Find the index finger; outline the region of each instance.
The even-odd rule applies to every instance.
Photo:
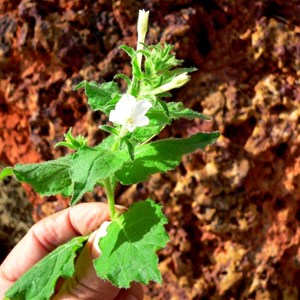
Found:
[[[9,287],[11,285],[25,272],[50,252],[60,245],[79,235],[85,235],[90,233],[99,227],[104,221],[109,219],[109,214],[108,205],[101,203],[84,203],[68,208],[46,218],[35,224],[9,254],[0,267],[0,284],[1,290],[3,290],[1,284]]]

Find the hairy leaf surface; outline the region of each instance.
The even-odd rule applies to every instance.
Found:
[[[61,194],[64,196],[70,196],[72,193],[72,182],[69,173],[72,162],[73,155],[69,155],[62,157],[55,160],[51,160],[46,162],[33,164],[18,164],[13,168],[13,172],[19,181],[24,182],[31,184],[35,191],[43,195],[48,196],[52,195]]]
[[[113,81],[100,84],[94,82],[90,82],[84,81],[75,87],[76,90],[83,87],[88,98],[88,102],[92,109],[96,111],[100,110],[107,114],[112,110],[119,99],[120,98],[119,91],[117,84]]]
[[[41,260],[40,262],[35,265],[28,271],[7,291],[5,295],[8,299],[17,300],[48,300],[54,292],[56,283],[59,277],[67,278],[73,276],[75,272],[74,264],[76,255],[79,250],[81,250],[88,238],[88,235],[83,237],[76,237],[67,243],[60,246]]]
[[[72,205],[77,203],[85,192],[92,191],[96,183],[112,175],[121,168],[124,162],[124,158],[126,158],[126,155],[120,151],[113,152],[109,150],[98,148],[85,148],[78,151],[75,156],[70,170],[70,174],[73,184],[74,191],[72,196],[71,203]]]
[[[136,148],[134,157],[135,157],[134,161],[130,161],[128,160],[120,171],[116,172],[117,179],[123,184],[128,185],[143,181],[146,181],[149,175],[159,172],[164,172],[173,169],[178,166],[183,155],[194,151],[198,149],[201,149],[210,144],[214,143],[221,133],[218,132],[214,132],[210,133],[199,133],[188,138],[178,139],[171,139],[159,140]]]
[[[131,282],[136,281],[147,285],[151,280],[161,283],[161,275],[158,269],[158,258],[155,251],[164,247],[169,239],[164,227],[167,222],[167,220],[161,211],[161,206],[149,199],[132,205],[129,210],[120,216],[109,225],[108,230],[108,234],[100,240],[100,248],[102,252],[101,256],[94,261],[94,266],[99,277],[109,280],[115,285],[121,288],[128,288]]]

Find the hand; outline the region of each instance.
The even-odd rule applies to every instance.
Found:
[[[99,203],[82,203],[47,217],[34,225],[20,242],[15,247],[0,266],[0,299],[4,298],[5,291],[24,273],[50,252],[60,245],[79,235],[86,235],[96,230],[104,221],[109,220],[109,214],[107,205]],[[53,296],[53,300],[97,299],[108,300],[143,299],[143,293],[141,285],[136,283],[132,285],[130,289],[126,290],[117,288],[107,281],[101,280],[95,273],[92,260],[99,255],[99,250],[94,242],[95,234],[92,234],[85,246],[76,262],[76,277],[62,282],[58,282],[55,296]],[[26,259],[19,259],[23,257]]]

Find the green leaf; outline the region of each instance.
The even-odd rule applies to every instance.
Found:
[[[124,140],[125,144],[126,144],[127,148],[131,161],[135,160],[134,159],[134,148],[132,144],[127,140]]]
[[[84,83],[79,84],[76,88],[79,86],[79,88],[83,87],[85,88],[85,92],[88,98],[88,102],[92,109],[96,111],[98,110],[103,111],[107,115],[113,109],[115,105],[118,101],[121,96],[119,94],[119,90],[117,84],[113,81],[105,83],[99,84],[95,82],[90,82],[84,81]]]
[[[28,183],[32,185],[35,191],[43,195],[48,196],[52,195],[61,194],[64,196],[70,196],[72,193],[72,182],[69,173],[72,162],[73,155],[67,155],[58,159],[36,164],[18,164],[13,168],[13,172],[19,181]]]
[[[136,51],[132,48],[126,45],[122,45],[118,47],[120,48],[118,49],[121,49],[127,53],[130,57],[132,60],[136,55]]]
[[[71,201],[71,206],[78,202],[85,192],[91,192],[98,181],[104,180],[106,178],[112,176],[115,172],[121,168],[127,157],[124,152],[118,151],[112,152],[111,150],[99,148],[87,148],[81,149],[75,154],[73,162],[70,170],[70,174],[73,184],[74,193],[73,193]]]
[[[55,147],[62,146],[68,147],[69,148],[73,150],[77,150],[87,145],[87,138],[81,135],[77,135],[75,138],[72,134],[72,128],[70,128],[66,134],[64,134],[65,141],[60,142],[55,145]]]
[[[123,74],[118,74],[114,76],[114,79],[122,79],[126,82],[127,86],[130,86],[131,85],[131,81],[129,77],[127,75]]]
[[[13,168],[11,167],[7,167],[3,169],[0,173],[0,180],[4,179],[5,177],[13,175]]]
[[[188,138],[178,139],[170,139],[160,140],[147,144],[135,148],[135,158],[133,162],[128,161],[128,162],[124,164],[123,168],[115,174],[116,178],[123,184],[128,185],[143,181],[146,181],[149,175],[159,172],[165,172],[173,169],[178,166],[183,155],[194,151],[198,149],[201,149],[210,144],[214,143],[221,133],[218,132],[214,132],[210,133],[199,133]]]
[[[163,110],[166,115],[167,116],[169,117],[170,116],[169,113],[168,105],[163,101],[159,99],[158,98],[158,102],[160,106],[161,106]]]
[[[158,258],[155,252],[164,247],[169,239],[164,227],[167,222],[167,220],[161,211],[161,206],[149,199],[132,205],[129,210],[120,216],[109,225],[108,230],[108,234],[100,240],[100,248],[102,252],[101,256],[94,261],[94,265],[97,273],[100,278],[109,280],[116,286],[123,288],[128,288],[133,281],[148,284],[150,280],[161,283],[161,275],[158,269]]]
[[[207,116],[201,113],[195,111],[191,109],[184,107],[184,105],[180,102],[171,102],[167,103],[168,108],[170,117],[173,119],[176,119],[183,118],[191,120],[196,118],[200,118],[205,120],[209,120],[211,119]]]
[[[147,112],[147,116],[150,120],[149,125],[141,127],[138,127],[133,133],[133,137],[137,140],[141,142],[143,142],[156,135],[162,130],[165,126],[170,124],[171,120],[165,113],[165,112],[162,107],[154,107],[156,108],[152,108]]]
[[[85,85],[87,81],[85,80],[83,80],[83,81],[76,85],[73,89],[75,91],[79,90],[81,88],[85,88]]]
[[[100,125],[99,128],[100,129],[111,134],[118,135],[118,130],[115,128],[111,126],[105,125]]]
[[[107,136],[107,137],[103,139],[101,143],[94,147],[94,149],[108,150],[112,150],[111,149],[115,142],[115,137],[114,135],[111,135]]]
[[[35,265],[28,271],[6,292],[5,296],[10,299],[15,300],[49,300],[54,291],[57,280],[61,277],[66,278],[72,277],[75,273],[74,263],[77,252],[81,250],[88,238],[88,235],[83,237],[76,237],[67,243],[60,246],[41,260],[40,262]]]

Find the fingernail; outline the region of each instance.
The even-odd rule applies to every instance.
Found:
[[[138,298],[133,295],[126,295],[124,299],[122,300],[138,300]]]

